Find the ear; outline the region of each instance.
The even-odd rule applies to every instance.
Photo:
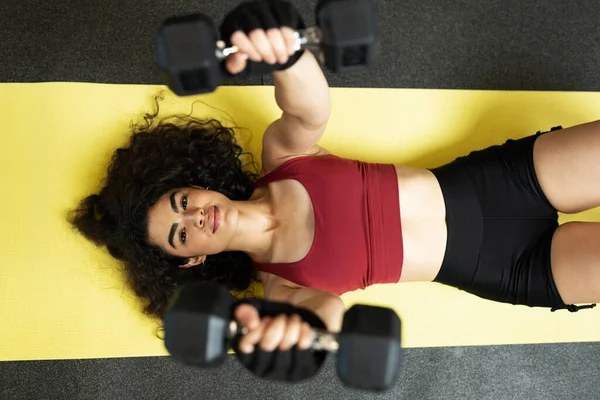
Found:
[[[197,256],[188,258],[187,263],[179,266],[181,268],[188,268],[202,264],[206,261],[206,257],[205,255],[203,256]]]
[[[190,185],[190,187],[201,190],[208,190],[211,188],[209,187],[203,187],[195,185]]]

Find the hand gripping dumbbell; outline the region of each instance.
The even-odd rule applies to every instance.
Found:
[[[319,330],[313,330],[315,338],[311,350],[325,350],[337,354],[337,373],[341,381],[347,386],[364,390],[381,391],[389,389],[398,378],[402,353],[400,338],[401,323],[397,314],[388,308],[360,305],[354,305],[345,314],[341,331],[338,335]],[[237,322],[231,319],[233,303],[231,294],[222,286],[199,283],[190,283],[179,288],[171,299],[164,318],[165,346],[173,358],[180,362],[200,367],[215,367],[222,364],[235,336],[245,334],[245,329],[240,327]]]
[[[224,75],[222,63],[229,55],[239,51],[235,46],[225,48],[225,42],[217,39],[217,32],[209,18],[201,13],[185,16],[173,17],[165,20],[159,30],[156,41],[157,58],[162,77],[169,88],[178,95],[184,96],[211,92],[224,83]],[[316,10],[317,25],[303,30],[296,31],[296,49],[319,50],[321,63],[334,72],[345,72],[363,69],[372,65],[379,51],[379,28],[376,8],[370,0],[326,0],[320,2]]]

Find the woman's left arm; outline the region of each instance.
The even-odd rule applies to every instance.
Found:
[[[327,81],[319,64],[310,52],[306,51],[292,67],[282,71],[277,71],[273,73],[275,89],[275,99],[282,112],[282,116],[268,127],[263,138],[263,162],[267,167],[274,168],[281,162],[281,158],[292,155],[303,154],[309,152],[318,152],[317,145],[326,127],[331,111],[329,88]]]
[[[296,51],[296,38],[292,26],[303,26],[298,11],[287,1],[272,0],[267,2],[270,7],[251,2],[243,3],[226,16],[221,29],[222,37],[229,38],[232,45],[236,46],[239,52],[229,56],[226,65],[229,73],[236,74],[246,69],[247,61],[262,62],[273,65],[277,63],[285,69],[273,68],[276,101],[283,114],[266,129],[263,139],[263,169],[268,170],[276,167],[287,157],[312,153],[327,153],[316,146],[324,131],[330,115],[330,106],[329,87],[321,67],[310,51],[305,49],[301,54]],[[281,27],[270,27],[278,22]]]
[[[320,128],[326,124],[329,118],[331,109],[330,104],[329,87],[320,65],[310,51],[305,51],[298,61],[290,68],[280,71],[275,71],[273,75],[275,88],[275,98],[279,107],[283,112],[283,117],[292,118],[308,129]]]

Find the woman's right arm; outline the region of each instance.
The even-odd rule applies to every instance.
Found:
[[[241,324],[249,329],[249,333],[241,339],[239,346],[242,351],[251,352],[257,344],[265,351],[280,350],[286,350],[297,344],[300,349],[307,349],[312,343],[313,336],[309,326],[298,317],[279,316],[274,318],[265,318],[261,319],[256,309],[248,304],[242,304],[235,309],[235,317]],[[265,300],[276,302],[289,303],[297,307],[305,308],[318,316],[323,322],[329,332],[337,333],[341,330],[343,318],[346,308],[340,297],[335,294],[312,288],[300,286],[274,275],[261,273],[261,277],[264,286]]]
[[[268,275],[263,278],[264,285],[265,299],[278,302],[288,302],[295,306],[305,308],[315,313],[324,323],[329,331],[337,334],[341,329],[344,313],[346,309],[345,305],[339,296],[333,293],[298,285],[282,278],[271,274],[264,274]]]

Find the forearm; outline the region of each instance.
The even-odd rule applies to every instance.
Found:
[[[295,301],[294,296],[290,299],[292,303],[299,307],[302,307],[310,310],[316,314],[325,324],[328,331],[336,333],[340,332],[342,325],[344,314],[346,310],[343,301],[337,296],[333,294],[325,292],[321,292],[306,298],[298,299],[301,301]]]
[[[287,302],[297,307],[301,307],[309,310],[316,314],[323,322],[329,331],[338,333],[341,329],[344,315],[346,309],[345,305],[339,296],[333,293],[309,287],[299,286],[291,282],[277,276],[271,274],[261,273],[260,276],[264,286],[264,294],[266,299],[275,302]]]
[[[277,71],[273,73],[275,89],[275,98],[278,105],[283,112],[300,120],[308,126],[320,126],[327,123],[330,113],[330,105],[329,86],[321,68],[314,57],[309,51],[305,51],[300,59],[291,67],[282,71]]]

